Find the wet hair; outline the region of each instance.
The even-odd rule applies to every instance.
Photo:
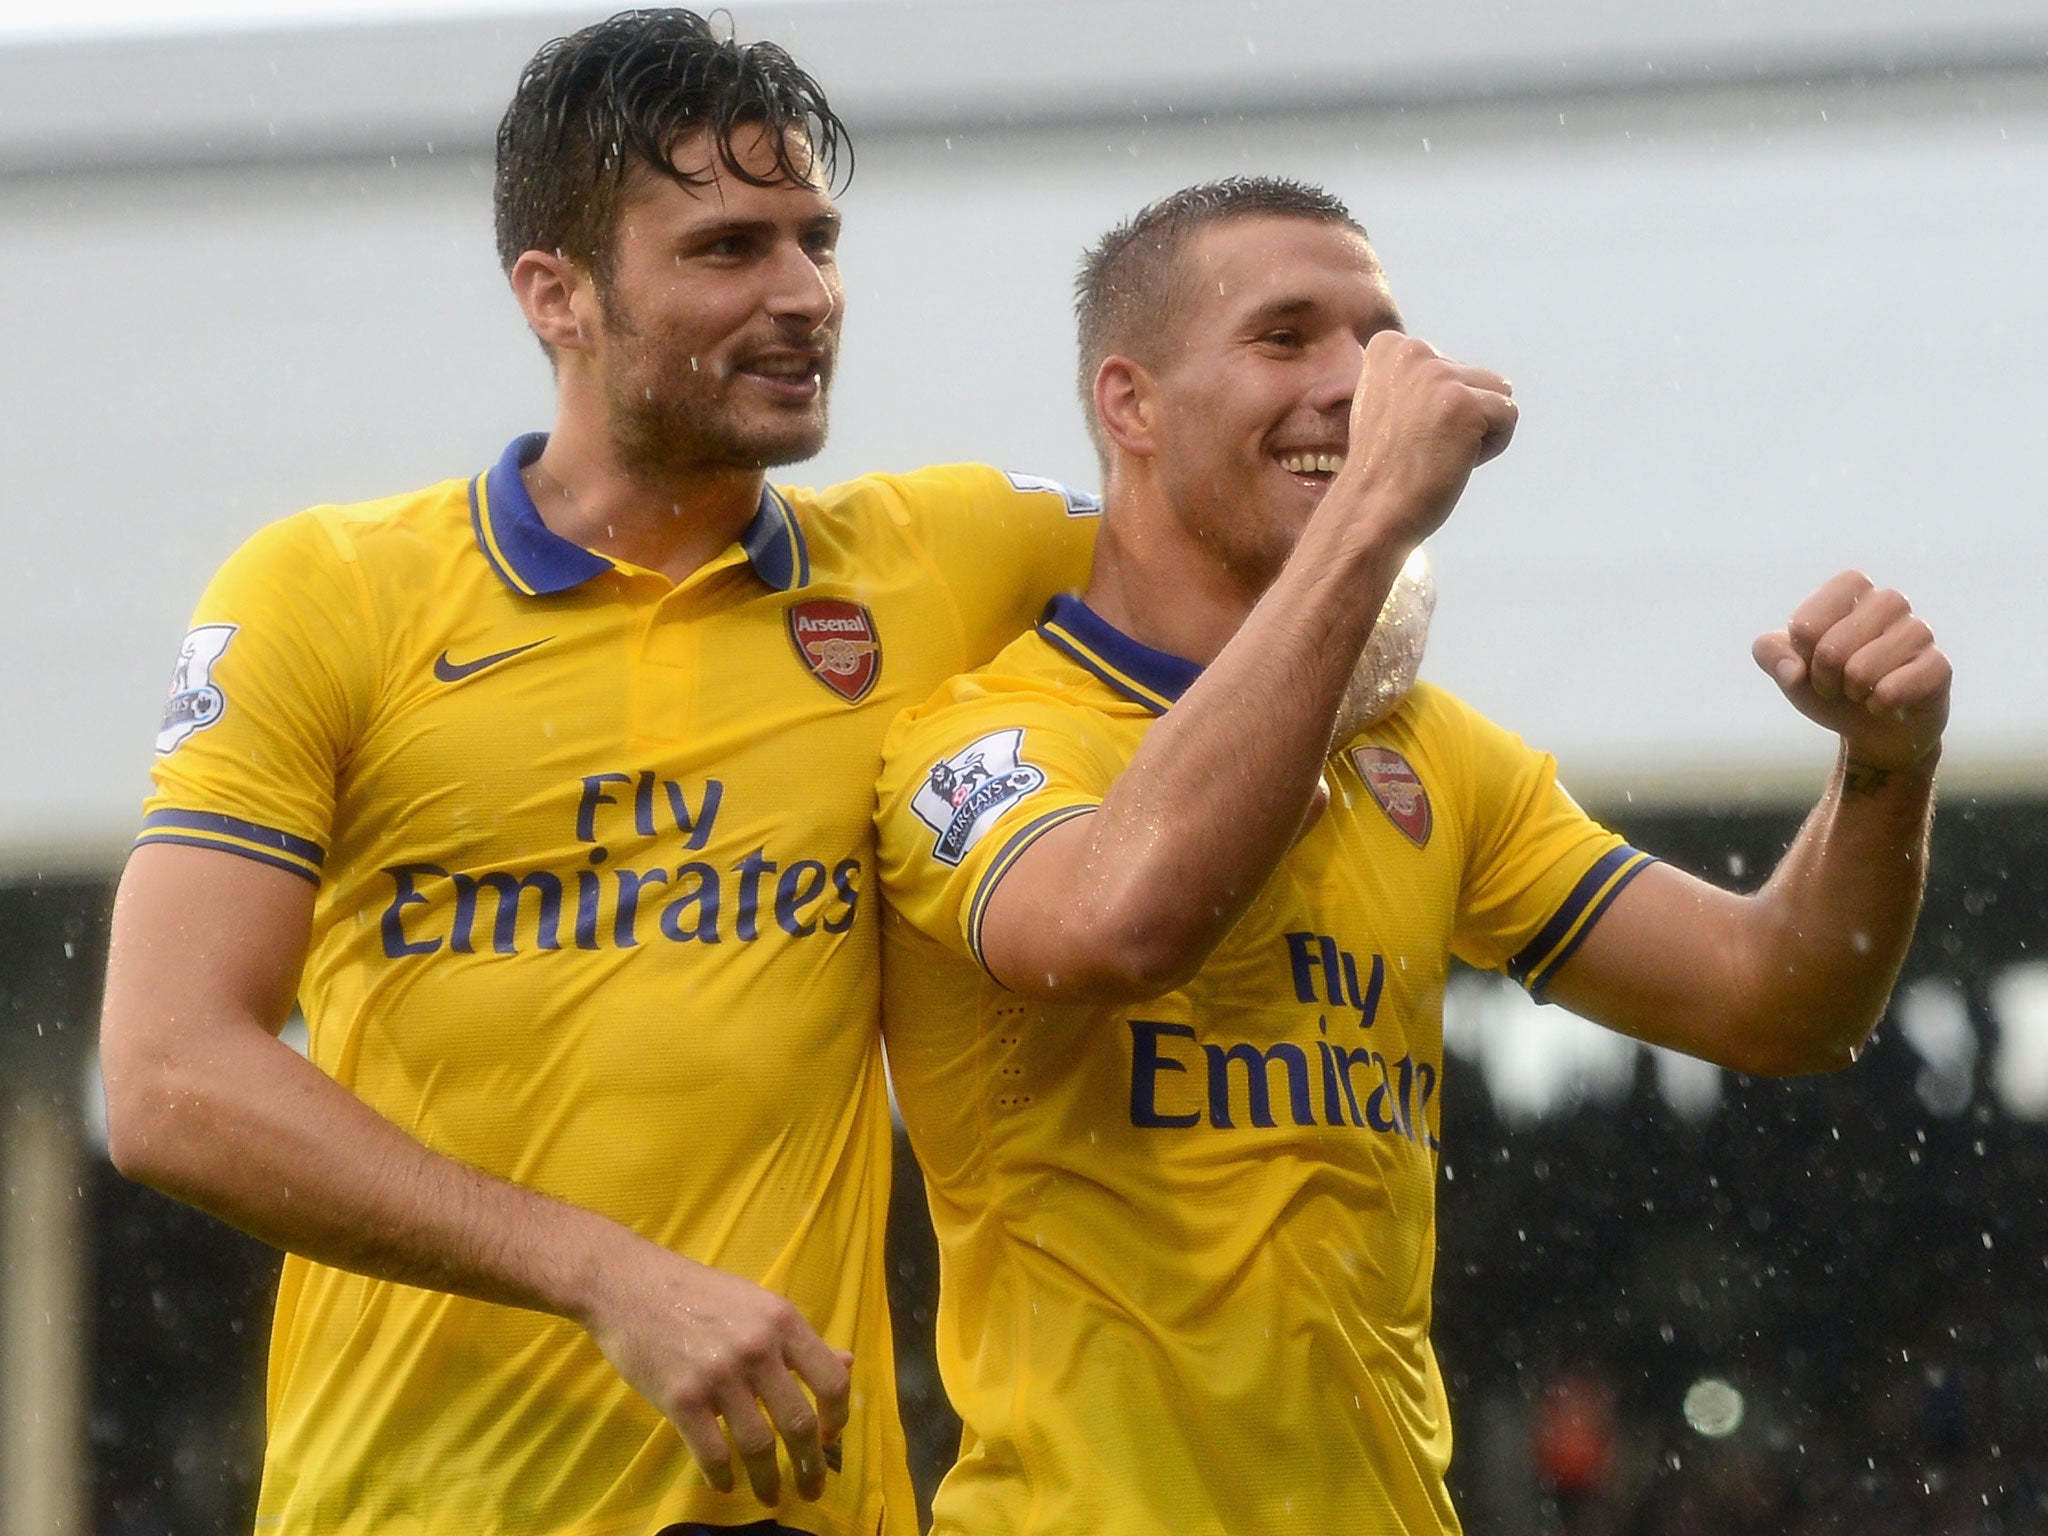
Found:
[[[1366,232],[1340,200],[1312,184],[1279,177],[1237,176],[1182,189],[1150,204],[1100,238],[1084,255],[1075,286],[1079,358],[1078,385],[1086,419],[1100,453],[1107,448],[1094,408],[1094,380],[1104,358],[1119,353],[1151,366],[1157,361],[1162,343],[1173,335],[1187,305],[1189,290],[1183,258],[1190,239],[1204,228],[1235,219],[1278,216],[1339,225],[1364,237]]]
[[[842,186],[841,165],[850,179],[853,155],[848,133],[815,80],[774,43],[741,44],[716,34],[704,18],[686,9],[630,10],[546,44],[527,65],[498,128],[494,208],[498,256],[508,274],[525,250],[553,250],[588,267],[602,292],[606,285],[623,194],[635,174],[659,173],[687,186],[706,184],[712,172],[681,172],[670,158],[682,137],[708,130],[716,169],[756,187],[811,180],[821,169],[826,186]],[[738,161],[734,133],[752,126],[773,130],[775,162],[770,174],[758,176]]]

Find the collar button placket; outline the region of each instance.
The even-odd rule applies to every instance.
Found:
[[[639,739],[673,746],[691,738],[698,696],[703,615],[693,593],[677,587],[644,604],[637,622],[632,654],[632,734]]]

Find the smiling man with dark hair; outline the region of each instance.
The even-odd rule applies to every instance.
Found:
[[[500,134],[499,240],[514,294],[556,370],[554,431],[518,438],[486,472],[361,506],[315,508],[260,531],[222,567],[198,605],[157,742],[156,786],[117,901],[101,1042],[113,1156],[120,1168],[288,1250],[274,1323],[259,1530],[289,1536],[672,1536],[731,1527],[849,1536],[914,1532],[881,1264],[892,1131],[880,1055],[871,813],[881,737],[891,714],[992,653],[1083,572],[1095,505],[1043,481],[963,464],[810,492],[770,485],[764,472],[819,450],[843,307],[831,175],[844,135],[819,89],[779,49],[724,40],[687,11],[632,12],[548,46],[527,71]],[[296,998],[309,1026],[310,1063],[277,1040]]]

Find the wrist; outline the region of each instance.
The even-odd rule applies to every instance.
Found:
[[[1851,794],[1873,795],[1898,782],[1927,786],[1934,779],[1941,753],[1938,741],[1916,755],[1902,757],[1880,752],[1865,752],[1845,741],[1842,745],[1838,774],[1845,792]]]
[[[1384,596],[1421,542],[1407,530],[1353,510],[1332,506],[1327,496],[1303,531],[1289,562],[1307,582],[1329,582],[1352,595],[1371,588]]]
[[[552,1282],[548,1310],[590,1331],[607,1308],[607,1300],[620,1278],[631,1270],[635,1250],[647,1246],[647,1239],[596,1213],[579,1209],[561,1241],[558,1271]]]

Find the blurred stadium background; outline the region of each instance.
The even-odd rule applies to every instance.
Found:
[[[782,40],[825,81],[859,143],[845,251],[851,313],[832,446],[803,479],[968,456],[1093,484],[1071,380],[1066,291],[1082,243],[1145,200],[1191,181],[1248,169],[1310,177],[1347,198],[1373,232],[1413,330],[1514,377],[1526,416],[1514,452],[1483,475],[1434,549],[1443,595],[1428,673],[1558,754],[1574,791],[1640,844],[1735,884],[1761,878],[1824,777],[1830,752],[1749,665],[1747,641],[1843,564],[1904,587],[1936,625],[1960,678],[1928,910],[1891,1017],[1854,1073],[1810,1084],[1756,1083],[1643,1051],[1473,975],[1450,998],[1438,1332],[1458,1420],[1457,1489],[1474,1535],[2048,1532],[2048,617],[2048,500],[2039,466],[2048,384],[2048,6],[2043,0],[1552,0],[1124,0],[732,0],[738,33]],[[13,281],[0,401],[1,634],[0,837],[0,1536],[168,1536],[249,1528],[273,1260],[256,1244],[115,1177],[103,1159],[92,1037],[108,898],[143,789],[156,708],[190,605],[213,566],[258,523],[296,508],[470,473],[550,413],[548,376],[497,276],[489,235],[490,133],[518,68],[538,43],[605,11],[602,8],[310,26],[253,25],[0,42],[0,267]],[[907,1154],[900,1169],[894,1280],[909,1413],[927,1481],[954,1433],[929,1365],[930,1243]]]

